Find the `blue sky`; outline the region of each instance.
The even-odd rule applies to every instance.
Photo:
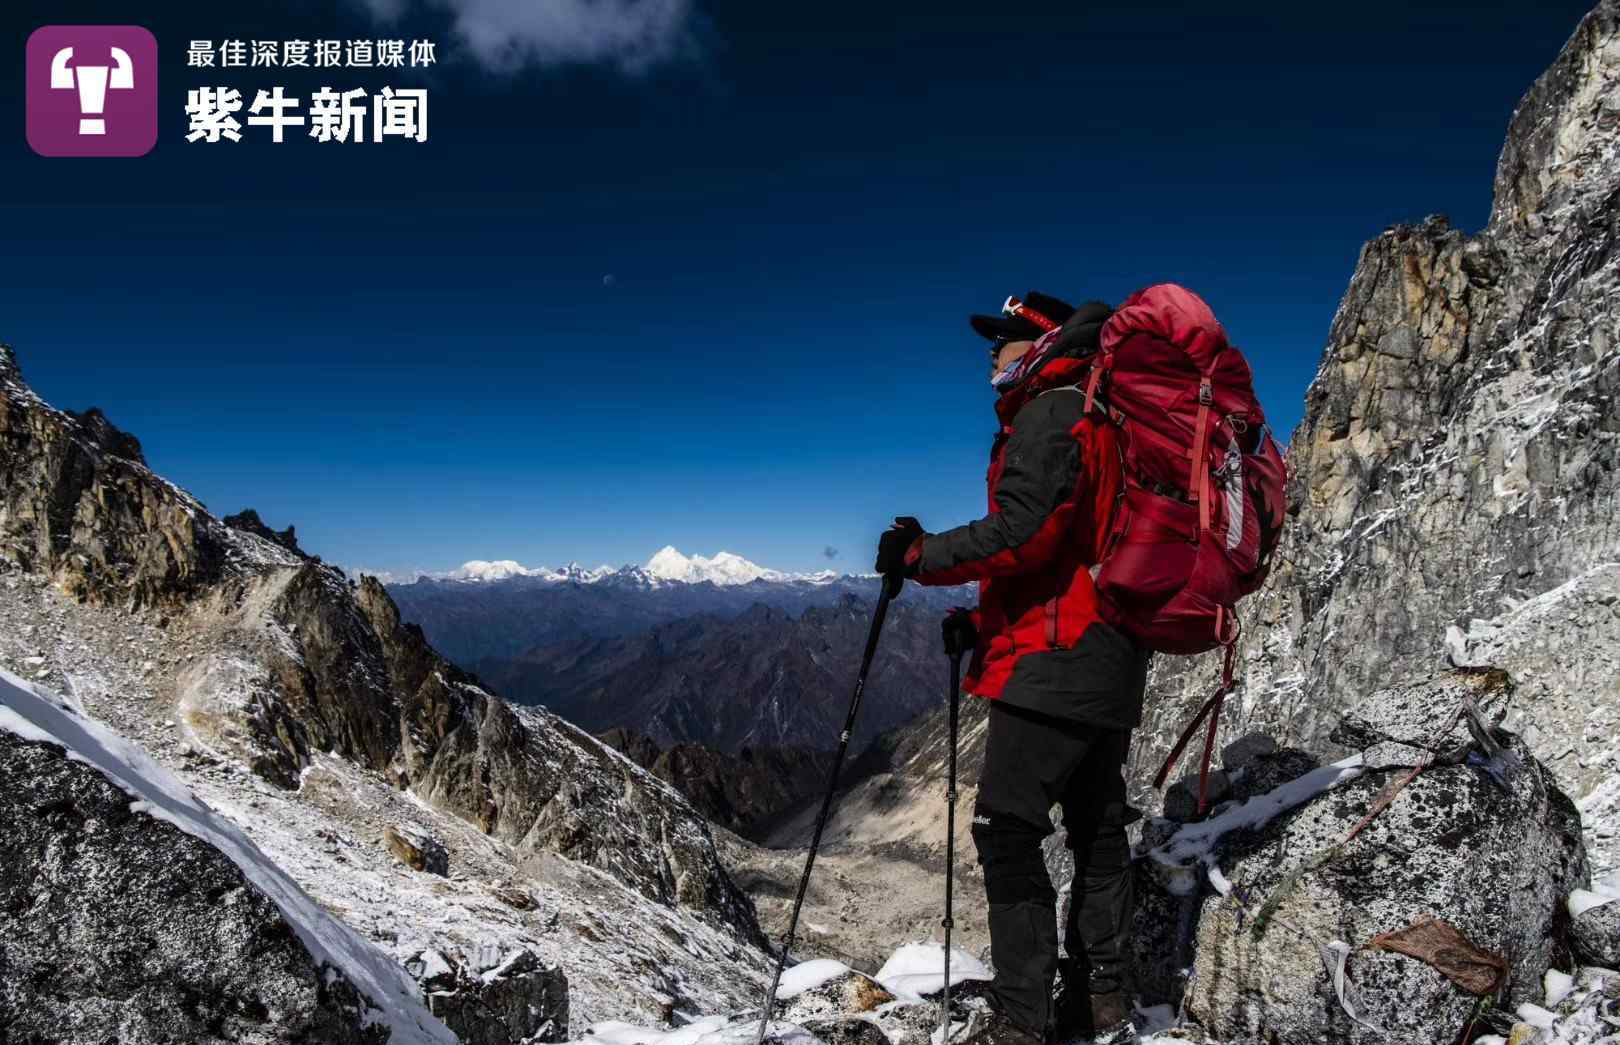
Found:
[[[1512,107],[1578,22],[1585,3],[1364,3],[1355,13],[1283,3],[1193,4],[882,4],[555,0],[541,21],[519,0],[377,0],[346,4],[63,3],[7,9],[11,37],[0,292],[0,332],[41,394],[60,407],[98,406],[143,440],[151,464],[223,514],[249,505],[329,560],[387,570],[442,569],[474,557],[538,563],[643,561],[665,543],[705,555],[724,548],[781,569],[868,565],[876,532],[899,512],[939,529],[981,513],[990,406],[982,349],[963,319],[1028,289],[1116,301],[1140,285],[1171,278],[1201,291],[1255,362],[1263,401],[1279,429],[1291,429],[1360,245],[1388,225],[1442,211],[1469,231],[1484,224],[1496,157]],[[162,52],[160,144],[140,160],[39,159],[23,142],[21,50],[28,32],[43,23],[139,22],[154,30]],[[429,88],[429,142],[186,144],[183,105],[188,87],[284,87],[302,96],[325,85]],[[425,72],[186,69],[189,39],[435,38],[441,64]]]

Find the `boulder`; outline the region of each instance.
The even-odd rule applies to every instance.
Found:
[[[1353,748],[1406,744],[1431,765],[1394,794],[1410,768],[1362,768],[1358,755],[1230,807],[1205,822],[1186,826],[1139,862],[1138,973],[1148,1000],[1178,1003],[1217,1040],[1274,1045],[1456,1040],[1478,1002],[1428,962],[1389,950],[1362,949],[1375,937],[1438,917],[1480,951],[1502,959],[1508,969],[1500,993],[1508,1005],[1537,1000],[1560,934],[1563,897],[1586,878],[1578,812],[1518,737],[1496,730],[1488,738],[1501,752],[1488,759],[1456,711],[1465,697],[1484,708],[1486,720],[1501,710],[1511,687],[1505,676],[1456,672],[1373,695],[1346,715],[1335,737]],[[1384,798],[1389,804],[1349,842],[1351,833]],[[1192,976],[1183,988],[1177,971],[1188,966]]]

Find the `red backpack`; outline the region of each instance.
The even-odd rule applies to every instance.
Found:
[[[1225,650],[1222,683],[1185,730],[1155,780],[1160,787],[1201,721],[1210,719],[1200,775],[1200,813],[1221,702],[1232,688],[1233,651],[1239,630],[1236,603],[1263,583],[1286,516],[1286,467],[1253,389],[1251,369],[1202,298],[1176,284],[1159,284],[1136,292],[1106,321],[1087,381],[1087,411],[1100,410],[1121,429],[1124,488],[1114,514],[1105,553],[1094,575],[1103,617],[1151,650],[1192,655],[1222,646]]]

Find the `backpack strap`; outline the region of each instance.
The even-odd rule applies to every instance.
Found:
[[[1195,426],[1194,440],[1191,452],[1190,480],[1187,488],[1189,497],[1199,506],[1198,538],[1209,529],[1211,522],[1209,479],[1209,470],[1206,459],[1208,451],[1211,406],[1213,402],[1213,392],[1210,372],[1206,370],[1202,375],[1198,394],[1199,406]]]

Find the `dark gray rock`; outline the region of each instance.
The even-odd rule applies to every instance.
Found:
[[[1278,749],[1278,744],[1274,738],[1264,733],[1249,733],[1227,744],[1222,748],[1220,764],[1229,773],[1247,766],[1260,756],[1274,754]]]
[[[219,851],[162,820],[131,810],[131,798],[100,773],[51,744],[29,742],[0,729],[0,837],[5,839],[5,859],[0,862],[0,1042],[214,1043],[380,1045],[389,1037],[385,1027],[369,1025],[363,1014],[370,1006],[340,971],[315,961],[274,905]]]
[[[1571,921],[1570,940],[1573,953],[1582,964],[1620,970],[1620,900],[1590,908]]]

